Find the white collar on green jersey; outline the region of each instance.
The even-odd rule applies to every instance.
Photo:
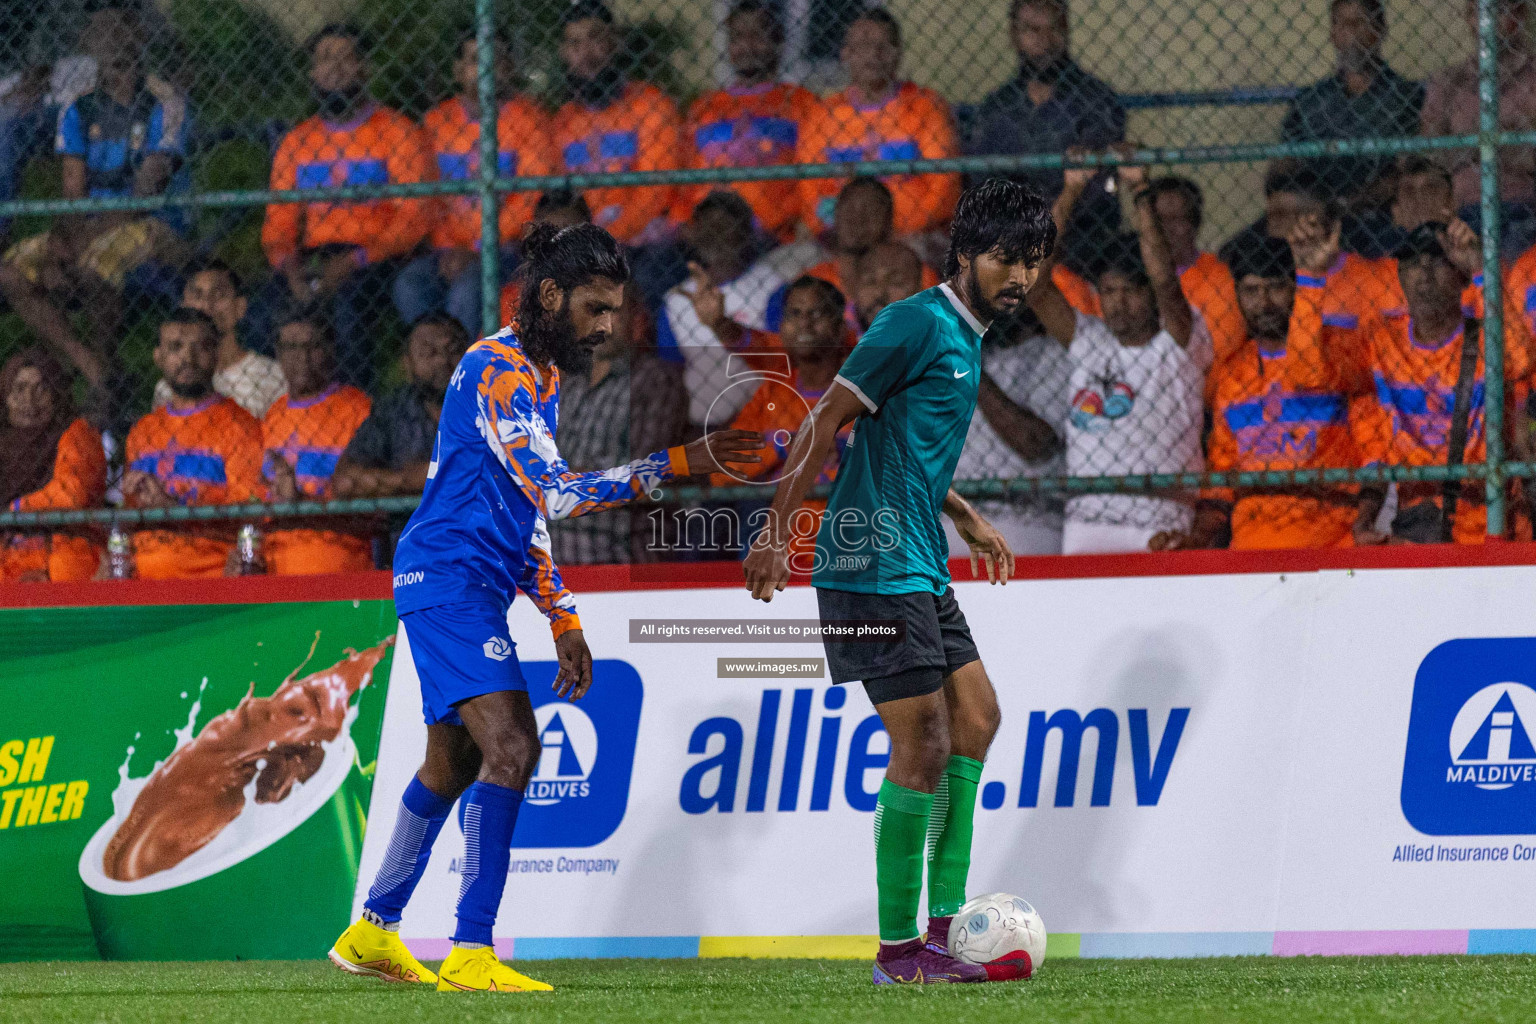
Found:
[[[980,336],[984,335],[987,329],[977,319],[967,306],[955,293],[947,281],[938,286],[951,305],[972,328]]]

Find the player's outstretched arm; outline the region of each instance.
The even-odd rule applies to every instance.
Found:
[[[1014,556],[1004,536],[957,492],[952,487],[946,495],[943,510],[951,519],[960,535],[970,549],[970,560],[973,579],[978,577],[978,555],[985,566],[989,583],[1005,585],[1014,572]]]
[[[744,564],[745,585],[754,598],[769,602],[776,591],[785,589],[790,575],[788,560],[789,525],[834,449],[838,431],[867,409],[863,400],[840,380],[836,380],[811,411],[796,433],[784,459],[787,469],[778,482],[765,527],[759,534]]]

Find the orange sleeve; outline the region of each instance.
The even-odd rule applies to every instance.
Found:
[[[959,174],[929,174],[898,180],[893,189],[896,194],[896,228],[899,233],[915,233],[939,227],[950,219],[961,194],[961,183]],[[952,115],[947,105],[935,95],[924,94],[913,110],[912,133],[923,159],[941,159],[955,157],[960,149]]]
[[[17,511],[30,511],[92,508],[101,504],[105,494],[107,465],[100,438],[84,419],[74,421],[61,437],[57,447],[53,475],[45,487],[15,500],[12,508]]]
[[[266,207],[266,214],[261,234],[262,245],[271,266],[278,269],[297,256],[300,246],[300,229],[303,213],[302,204],[273,204]],[[291,190],[296,187],[296,177],[298,134],[298,129],[289,132],[280,145],[273,162],[269,186],[276,191]]]
[[[434,215],[441,207],[435,199],[420,199],[394,199],[381,204],[388,212],[377,233],[363,248],[367,261],[374,263],[410,252],[420,244],[431,228]],[[436,180],[436,166],[428,143],[421,129],[402,117],[387,134],[392,143],[387,163],[391,184],[408,184]]]
[[[551,175],[557,173],[552,127],[547,116],[538,111],[521,111],[509,120],[507,138],[498,141],[500,146],[517,149],[518,157],[517,176],[524,177]],[[539,195],[535,190],[505,194],[499,214],[500,237],[504,244],[519,241],[525,228],[532,220]]]
[[[637,108],[640,151],[634,169],[641,171],[672,170],[681,167],[682,126],[679,112],[671,99],[659,93],[653,93]],[[669,185],[639,187],[629,191],[624,202],[623,211],[609,230],[618,238],[632,240],[642,233],[654,220],[668,216],[673,202],[673,188]]]
[[[227,501],[238,503],[265,500],[265,484],[261,472],[264,453],[261,425],[252,417],[240,409],[240,415],[232,418],[228,437],[224,439]]]

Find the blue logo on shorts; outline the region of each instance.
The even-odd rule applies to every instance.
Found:
[[[629,663],[617,660],[596,660],[593,666],[593,682],[588,696],[576,704],[556,697],[552,685],[559,665],[552,661],[530,661],[522,664],[541,739],[542,753],[525,795],[513,841],[516,848],[588,847],[603,842],[616,831],[626,812],[644,689],[639,675]]]
[[[1536,835],[1536,639],[1463,639],[1442,643],[1423,660],[1415,681],[1401,793],[1402,811],[1413,828],[1430,835]]]

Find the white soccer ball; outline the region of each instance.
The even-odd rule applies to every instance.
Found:
[[[992,893],[970,899],[953,917],[948,938],[949,954],[968,963],[991,964],[1013,969],[1018,978],[1030,978],[1045,960],[1047,933],[1041,917],[1026,900],[1008,893]]]

